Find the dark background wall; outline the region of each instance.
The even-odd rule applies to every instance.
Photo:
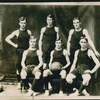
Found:
[[[81,17],[83,25],[83,28],[86,28],[89,32],[89,34],[92,40],[94,41],[94,31],[95,11],[94,6],[80,6],[58,5],[0,5],[0,20],[2,23],[2,47],[1,52],[0,52],[2,56],[1,60],[2,62],[0,68],[0,73],[11,74],[15,74],[16,56],[16,49],[7,43],[6,44],[5,39],[10,33],[19,28],[18,21],[19,17],[22,16],[26,16],[28,20],[27,27],[27,28],[31,30],[33,35],[35,35],[39,40],[40,32],[41,28],[45,26],[46,26],[46,16],[50,13],[54,15],[54,24],[59,27],[60,31],[60,36],[63,40],[65,48],[66,48],[67,39],[69,34],[69,30],[73,28],[72,21],[75,16],[77,16]],[[15,38],[11,40],[14,42],[16,42],[16,38]],[[95,45],[97,42],[96,40]],[[96,46],[98,46],[97,44]]]

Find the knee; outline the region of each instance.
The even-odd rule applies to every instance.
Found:
[[[88,86],[89,84],[89,80],[90,82],[91,76],[89,75],[85,75],[85,77],[83,77],[83,82],[82,82],[84,86]]]
[[[36,72],[35,75],[35,79],[40,79],[41,75],[41,72]]]
[[[24,70],[22,70],[21,73],[21,79],[26,79],[27,75],[27,72]]]
[[[50,70],[48,69],[46,70],[44,70],[43,75],[43,77],[47,77],[49,74]]]
[[[64,70],[62,70],[60,74],[62,79],[63,77],[65,80],[66,76],[66,73],[68,73]]]
[[[66,78],[66,81],[70,84],[74,83],[73,82],[73,79],[71,75],[72,74],[68,74]]]

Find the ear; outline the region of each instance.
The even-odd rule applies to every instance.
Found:
[[[19,24],[20,26],[20,21]]]
[[[80,45],[80,40],[79,43]]]

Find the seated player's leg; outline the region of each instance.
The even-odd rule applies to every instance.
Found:
[[[89,95],[86,90],[85,88],[88,86],[91,78],[91,75],[87,73],[82,75],[83,80],[79,90],[79,94],[80,93],[82,92],[84,95],[89,96]]]
[[[60,73],[61,78],[60,79],[60,92],[59,93],[61,97],[63,94],[63,90],[65,86],[66,73],[68,73],[64,70],[63,69]]]
[[[39,70],[34,71],[34,68],[31,68],[31,72],[35,77],[33,80],[31,88],[29,88],[27,95],[28,96],[34,95],[35,96],[38,94],[34,92],[34,89],[37,83],[41,76],[41,71]]]
[[[45,94],[43,95],[48,96],[49,94],[48,86],[49,80],[49,76],[53,75],[52,74],[52,73],[49,69],[45,69],[47,70],[44,70],[43,75],[45,88]]]
[[[29,69],[22,69],[21,72],[21,79],[23,84],[24,82],[24,89],[28,89],[29,87],[28,81],[28,77]]]
[[[78,73],[78,70],[76,69],[74,69],[73,72],[68,74],[66,78],[67,84],[66,86],[68,87],[66,87],[67,91],[68,94],[66,95],[68,95],[73,92],[73,81],[76,77]]]
[[[67,83],[72,84],[73,83],[73,79],[77,78],[75,77],[77,76],[72,73],[69,73],[66,78]]]

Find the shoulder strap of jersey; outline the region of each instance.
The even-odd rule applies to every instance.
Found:
[[[47,27],[44,27],[44,31],[43,34],[45,32]]]
[[[74,32],[74,29],[72,29],[72,36]]]

